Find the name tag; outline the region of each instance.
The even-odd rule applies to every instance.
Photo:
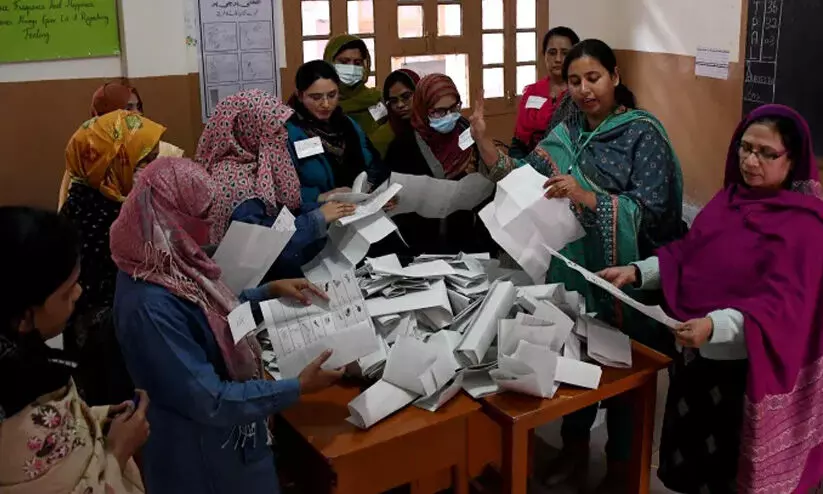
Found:
[[[548,99],[543,97],[537,96],[530,96],[527,100],[525,107],[527,109],[537,109],[537,110],[541,109],[548,100]]]
[[[461,150],[465,150],[472,146],[475,142],[471,134],[471,129],[466,129],[459,137],[458,143]]]
[[[256,329],[257,325],[252,312],[250,303],[246,302],[236,308],[228,314],[227,319],[235,344],[241,340]]]
[[[294,142],[295,149],[298,157],[300,159],[324,153],[324,149],[320,137],[312,137],[312,138]]]
[[[369,108],[369,112],[375,121],[379,121],[388,116],[388,111],[385,105],[381,102]]]

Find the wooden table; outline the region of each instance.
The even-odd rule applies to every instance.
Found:
[[[553,399],[541,399],[515,393],[503,393],[485,398],[481,400],[485,412],[501,426],[503,437],[502,472],[504,480],[504,491],[508,494],[526,494],[529,471],[530,449],[530,438],[535,428],[606,399],[629,393],[633,408],[633,426],[634,434],[632,451],[630,492],[644,494],[649,492],[655,405],[656,405],[657,372],[667,367],[670,362],[669,358],[640,344],[632,342],[633,366],[629,369],[619,369],[604,367],[599,389],[591,390],[561,386]]]
[[[276,436],[281,454],[278,461],[294,478],[302,492],[326,492],[360,494],[380,493],[395,487],[411,484],[413,493],[432,493],[451,484],[456,494],[468,494],[467,453],[469,416],[480,413],[480,405],[462,392],[445,406],[434,413],[410,406],[367,430],[361,430],[345,421],[348,416],[347,404],[362,391],[358,386],[340,384],[321,392],[303,397],[299,403],[282,413],[282,419],[277,420]],[[436,485],[447,474],[446,485]]]

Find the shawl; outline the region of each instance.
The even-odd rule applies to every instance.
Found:
[[[234,210],[244,201],[256,198],[261,200],[273,211],[276,207],[284,205],[291,209],[297,209],[301,206],[300,183],[289,152],[288,139],[285,123],[294,112],[277,98],[261,90],[254,89],[240,92],[221,100],[215,108],[199,141],[195,160],[204,166],[217,184],[218,192],[210,214],[213,220],[210,241],[217,244],[227,230]]]
[[[364,70],[362,83],[352,86],[348,86],[341,83],[339,89],[340,93],[340,106],[345,114],[357,122],[369,136],[377,129],[378,125],[369,112],[369,108],[381,102],[381,93],[377,89],[368,87],[364,84],[370,78],[371,54],[363,40],[353,35],[344,34],[333,38],[328,42],[324,51],[324,60],[334,66],[334,59],[343,49],[358,48],[362,51],[364,58]]]
[[[166,288],[172,293],[197,305],[204,311],[231,378],[242,382],[257,376],[259,368],[259,347],[253,338],[244,338],[235,346],[226,317],[238,304],[238,300],[220,279],[221,269],[200,247],[208,242],[209,225],[208,214],[214,200],[216,185],[202,167],[186,159],[159,158],[141,174],[141,179],[124,204],[120,215],[111,228],[111,248],[112,256],[119,269],[131,276]]]
[[[704,316],[715,309],[734,308],[744,314],[744,331],[749,363],[738,475],[738,492],[755,493],[805,492],[823,477],[823,348],[823,314],[817,309],[823,293],[823,260],[816,249],[823,241],[823,205],[810,132],[805,120],[791,108],[768,104],[752,112],[739,125],[730,144],[726,163],[725,186],[698,215],[691,230],[684,239],[660,249],[659,256],[662,285],[666,303],[671,315],[683,321]],[[802,154],[794,157],[789,179],[790,188],[776,191],[754,190],[746,186],[739,170],[738,150],[741,137],[752,121],[765,117],[783,117],[792,121],[802,137]]]
[[[474,158],[474,146],[461,150],[459,146],[459,137],[467,126],[458,124],[453,131],[447,134],[441,134],[430,127],[428,112],[441,98],[452,95],[460,102],[460,95],[451,78],[441,74],[431,74],[421,79],[414,94],[411,124],[414,129],[427,144],[443,167],[447,178],[452,178],[458,176],[469,168]]]
[[[121,110],[116,110],[99,117],[95,117],[85,122],[72,136],[65,151],[66,168],[72,179],[80,181],[97,190],[111,200],[122,202],[132,188],[135,170],[140,162],[145,158],[158,146],[160,139],[166,128],[137,114]]]

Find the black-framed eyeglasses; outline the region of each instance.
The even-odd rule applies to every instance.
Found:
[[[396,97],[390,97],[386,100],[386,104],[391,107],[395,107],[401,102],[407,106],[415,94],[411,91],[407,91]]]
[[[462,102],[458,102],[451,107],[447,108],[434,108],[429,110],[428,114],[430,118],[441,118],[451,113],[457,113],[461,111],[462,107]]]
[[[738,152],[740,158],[744,160],[754,154],[757,159],[762,163],[770,163],[788,154],[787,150],[779,152],[769,149],[757,149],[749,143],[741,140]]]

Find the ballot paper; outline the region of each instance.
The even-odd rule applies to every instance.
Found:
[[[474,209],[492,194],[494,190],[494,184],[482,175],[478,173],[472,173],[457,181],[453,180],[438,179],[424,175],[412,175],[392,173],[390,181],[394,184],[402,184],[403,189],[398,195],[398,204],[391,213],[392,216],[409,213],[415,213],[423,217],[443,219],[457,211]]]
[[[315,284],[320,284],[324,282],[329,281],[351,271],[355,267],[337,248],[333,243],[328,242],[323,249],[315,258],[301,268],[306,278]]]
[[[444,358],[437,345],[428,344],[414,338],[406,337],[400,337],[390,351],[382,379],[394,385],[421,396],[429,397],[447,385],[454,376],[456,370],[449,358]]]
[[[379,346],[378,350],[368,355],[357,360],[357,365],[362,375],[369,378],[379,377],[384,367],[388,357],[389,347],[385,340],[382,336],[378,336],[378,340]]]
[[[367,310],[365,303],[352,270],[320,286],[330,298],[327,302],[314,297],[314,303],[309,306],[283,299],[270,300],[260,304],[267,330],[283,377],[287,378],[296,377],[306,365],[328,349],[333,350],[333,354],[323,367],[327,369],[339,368],[379,350],[379,345],[372,320]]]
[[[352,192],[341,192],[332,194],[328,196],[327,200],[332,201],[356,204],[366,201],[369,197],[369,187],[367,173],[362,171],[355,179],[351,188]]]
[[[506,281],[495,283],[490,289],[488,294],[483,301],[475,319],[466,332],[463,340],[457,349],[458,355],[471,364],[479,364],[487,352],[497,333],[497,321],[508,315],[514,303],[515,287],[511,282]]]
[[[449,264],[442,260],[434,260],[415,264],[411,264],[404,268],[401,264],[396,254],[391,254],[377,258],[369,259],[366,262],[373,274],[387,276],[395,276],[407,278],[433,278],[456,274],[455,271]]]
[[[559,308],[571,318],[575,318],[580,314],[585,314],[586,310],[585,299],[579,292],[566,290],[562,283],[537,285],[518,287],[517,295],[519,304],[525,304],[524,308],[532,314],[535,310],[531,301],[536,300],[548,300]]]
[[[466,369],[461,372],[463,379],[462,389],[468,393],[472,398],[477,399],[495,394],[500,391],[500,387],[490,375],[488,369]]]
[[[457,373],[451,381],[442,389],[429,397],[421,397],[413,403],[416,407],[430,411],[435,412],[456,396],[462,388],[464,379],[464,373]]]
[[[329,241],[351,265],[356,265],[364,258],[373,244],[378,242],[397,230],[395,223],[387,217],[381,209],[374,214],[346,224],[346,226],[332,225],[328,231]]]
[[[542,325],[532,325],[524,324],[516,319],[502,319],[498,321],[498,341],[497,345],[498,353],[498,359],[502,356],[511,355],[515,352],[520,341],[527,341],[534,344],[549,347],[554,337],[555,332],[552,324]],[[518,319],[522,313],[517,315]]]
[[[570,268],[578,272],[589,282],[613,295],[616,298],[654,320],[672,329],[677,329],[682,323],[672,318],[666,314],[660,306],[651,306],[640,303],[629,296],[624,292],[604,279],[589,271],[564,256],[559,252],[549,247],[550,254],[563,262]]]
[[[432,284],[429,290],[412,293],[402,296],[393,298],[377,297],[367,300],[366,303],[368,312],[374,317],[433,308],[444,313],[447,318],[451,318],[452,314],[447,292],[445,284],[441,279]]]
[[[556,306],[548,301],[537,301],[534,317],[537,320],[548,321],[553,323],[554,333],[553,340],[549,346],[554,352],[559,352],[573,330],[575,323],[569,316]]]
[[[555,376],[555,381],[589,389],[596,389],[599,385],[602,373],[602,369],[599,366],[565,357],[557,357]]]
[[[386,188],[381,186],[369,195],[368,198],[357,204],[355,211],[352,215],[344,217],[334,222],[341,226],[345,226],[372,215],[382,212],[383,208],[392,198],[396,196],[403,187],[401,184],[393,183]]]
[[[367,429],[413,402],[419,395],[401,388],[381,379],[351,401],[348,405],[350,416],[347,420],[358,428]]]
[[[237,295],[247,288],[253,288],[257,286],[295,233],[294,217],[288,209],[283,207],[271,228],[236,221],[232,222],[226,234],[216,250],[213,259],[221,269],[221,280]]]
[[[509,390],[543,398],[552,398],[558,387],[555,383],[555,373],[559,356],[547,347],[520,340],[514,353],[509,356],[501,355],[498,361],[498,368],[489,373],[490,377],[497,383],[501,390]]]
[[[579,322],[586,325],[587,341],[587,352],[589,357],[603,365],[618,368],[630,368],[632,364],[631,339],[627,335],[599,320],[581,314]]]

